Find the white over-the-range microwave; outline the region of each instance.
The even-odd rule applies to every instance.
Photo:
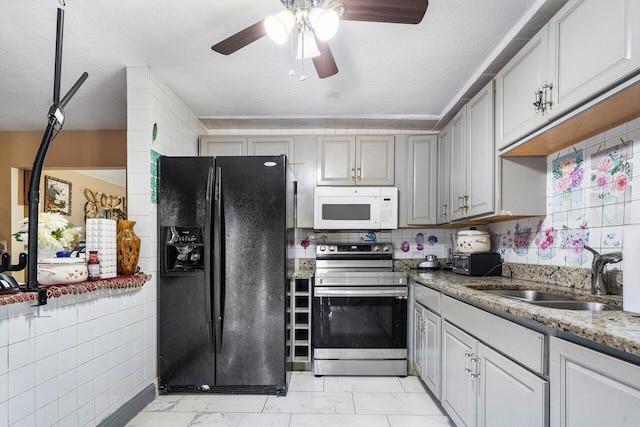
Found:
[[[316,187],[314,198],[314,228],[318,230],[371,230],[398,229],[398,187],[334,187]]]

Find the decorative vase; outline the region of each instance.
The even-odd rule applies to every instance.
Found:
[[[117,253],[117,266],[118,274],[125,275],[131,275],[135,273],[138,264],[140,249],[140,239],[135,233],[133,229],[136,222],[128,220],[118,220],[118,231],[116,239]]]

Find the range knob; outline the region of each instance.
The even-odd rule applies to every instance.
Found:
[[[326,250],[326,246],[325,245],[321,245],[319,248],[320,251],[323,252]]]
[[[376,246],[373,246],[373,251],[376,252],[380,251],[380,247],[378,245],[374,245]]]
[[[390,250],[389,246],[385,245],[385,247],[384,245],[382,249],[384,252],[388,252]]]
[[[329,247],[329,251],[335,251],[336,249],[336,247],[332,245],[330,246]]]

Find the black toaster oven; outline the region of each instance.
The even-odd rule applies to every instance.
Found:
[[[502,265],[500,253],[474,253],[472,254],[454,254],[452,271],[459,274],[463,274],[471,276],[502,276]]]

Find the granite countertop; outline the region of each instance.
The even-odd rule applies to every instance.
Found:
[[[315,273],[315,269],[307,269],[303,268],[296,270],[290,274],[289,278],[293,279],[302,278],[309,278],[314,277]]]
[[[578,300],[598,302],[622,306],[622,296],[595,296],[583,290],[544,284],[520,279],[511,279],[507,277],[472,277],[441,271],[431,272],[416,270],[407,270],[408,276],[417,282],[441,291],[445,294],[456,297],[545,325],[568,333],[640,357],[640,315],[623,311],[602,311],[598,312],[556,309],[541,307],[519,300],[486,293],[481,289],[494,288],[514,288],[531,289],[569,296]]]

